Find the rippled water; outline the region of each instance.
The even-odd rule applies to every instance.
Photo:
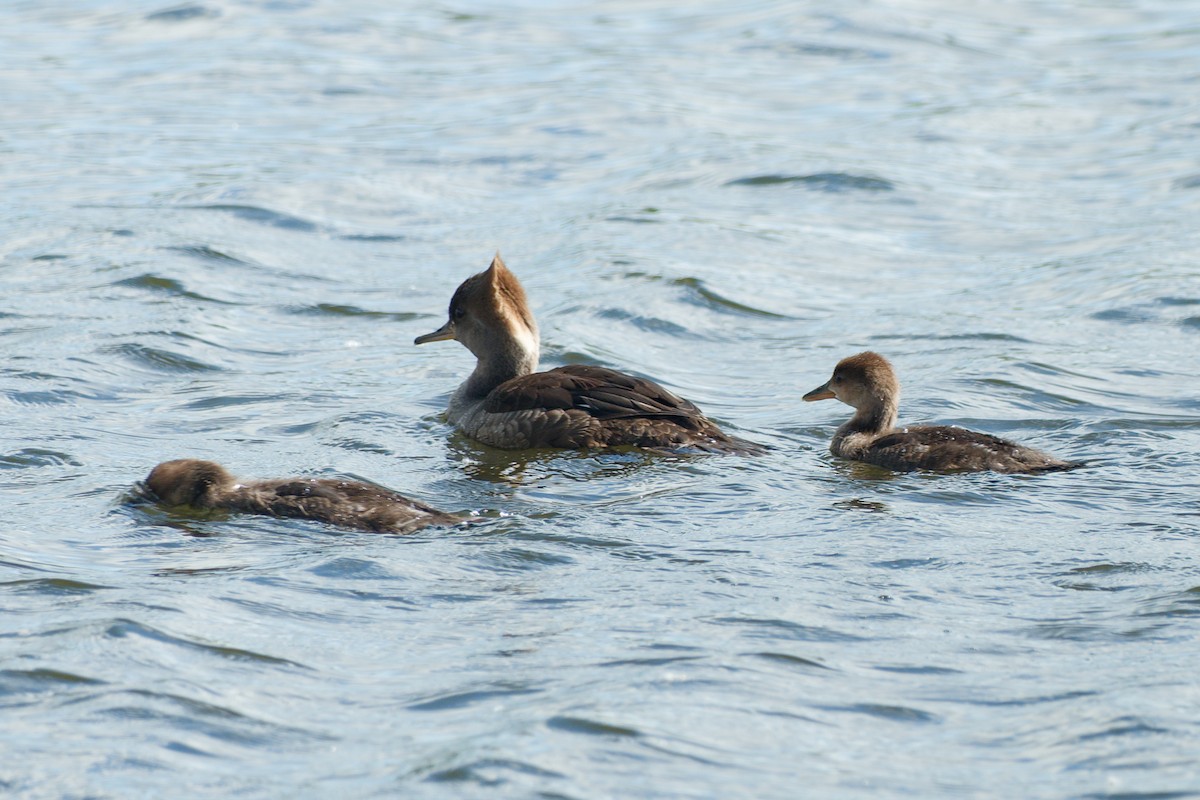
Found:
[[[784,3],[457,3],[207,0],[176,4],[8,2],[1,10],[0,338],[3,343],[0,542],[0,787],[30,797],[230,796],[449,797],[1179,797],[1200,795],[1196,622],[1200,609],[1200,361],[1200,184],[1196,6],[1171,0],[966,4],[940,0]],[[775,447],[766,458],[493,452],[451,433],[439,412],[472,361],[455,343],[413,348],[412,338],[441,324],[450,292],[499,248],[527,287],[542,325],[546,364],[599,363],[657,377],[741,435]],[[842,357],[868,347],[891,356],[905,384],[902,419],[968,424],[1090,463],[1083,471],[1037,477],[895,475],[834,460],[825,448],[846,407],[798,402]],[[354,475],[487,521],[405,537],[340,532],[317,524],[238,516],[185,517],[128,501],[130,489],[158,460],[211,457],[243,476]]]

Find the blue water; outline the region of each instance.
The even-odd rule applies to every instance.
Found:
[[[1195,4],[1170,0],[951,2],[462,3],[447,5],[315,1],[75,2],[0,7],[0,394],[0,788],[18,797],[659,797],[1167,798],[1200,796],[1195,666],[1200,652],[1200,359],[1200,23]],[[654,377],[739,434],[775,448],[763,458],[490,451],[453,433],[441,413],[472,358],[454,342],[413,348],[412,338],[440,326],[452,290],[499,251],[526,286],[542,329],[544,364],[599,363]],[[1042,476],[892,474],[832,458],[827,442],[848,407],[799,402],[845,356],[870,347],[891,357],[904,384],[901,420],[969,425],[1089,463],[1087,470]],[[241,476],[346,476],[374,481],[485,522],[402,537],[343,532],[316,523],[219,514],[185,515],[130,501],[132,488],[159,460],[213,458]]]

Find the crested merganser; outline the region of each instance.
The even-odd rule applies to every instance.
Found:
[[[1066,470],[1082,466],[992,435],[952,426],[914,426],[896,429],[900,384],[891,365],[882,355],[868,351],[841,360],[826,383],[802,396],[806,402],[835,398],[856,409],[854,416],[837,429],[829,448],[834,455],[899,471],[925,470],[948,471],[993,471],[1007,473],[1029,473]]]
[[[236,512],[314,520],[348,528],[376,532],[409,533],[428,525],[451,525],[465,521],[460,517],[449,514],[385,488],[362,482],[320,478],[288,478],[240,482],[219,464],[210,461],[181,459],[161,463],[152,470],[145,482],[146,487],[164,504],[175,506],[184,505],[199,509],[218,509]]]
[[[497,253],[488,269],[463,281],[450,301],[448,322],[436,331],[416,338],[414,344],[457,339],[477,357],[476,368],[449,400],[448,419],[470,438],[503,450],[543,447],[578,449],[630,445],[656,449],[761,455],[765,447],[725,434],[694,405],[651,381],[599,366],[569,365],[537,373],[540,346],[538,328],[522,286]]]

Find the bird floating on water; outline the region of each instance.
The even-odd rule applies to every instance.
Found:
[[[145,482],[146,487],[164,504],[172,506],[188,506],[203,510],[214,509],[279,517],[309,519],[347,528],[375,532],[409,533],[429,525],[452,525],[465,521],[463,517],[449,514],[385,488],[367,483],[327,478],[293,478],[239,481],[220,465],[211,461],[180,459],[161,463],[152,470]]]
[[[416,338],[414,344],[457,339],[478,358],[475,369],[449,400],[448,419],[470,438],[502,450],[544,447],[576,449],[628,445],[658,449],[753,455],[766,451],[763,446],[725,434],[692,403],[675,395],[654,382],[600,366],[570,365],[537,372],[540,348],[538,328],[522,286],[497,253],[488,269],[463,281],[450,301],[448,322],[436,331]]]
[[[925,470],[948,471],[993,471],[1007,473],[1032,473],[1067,470],[1082,466],[993,435],[952,426],[914,426],[896,429],[900,384],[891,365],[882,355],[868,351],[841,360],[826,383],[802,396],[805,401],[837,399],[856,409],[852,418],[837,429],[829,448],[834,455],[899,471]]]

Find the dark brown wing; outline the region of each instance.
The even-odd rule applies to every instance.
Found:
[[[698,429],[710,425],[698,407],[688,401],[678,397],[652,381],[598,366],[571,365],[512,379],[500,385],[489,395],[485,409],[489,414],[541,409],[582,411],[600,420],[644,417],[669,418],[687,428]]]
[[[281,497],[320,497],[331,500],[337,500],[339,494],[323,482],[317,479],[299,479],[282,483],[274,487],[274,494]]]
[[[353,529],[406,533],[429,524],[456,524],[460,519],[386,488],[360,482],[334,479],[299,479],[253,481],[229,493],[225,506],[234,510],[283,517],[295,517],[320,521]]]
[[[915,426],[882,436],[872,441],[868,449],[868,461],[894,469],[961,470],[967,471],[990,470],[1005,472],[1032,472],[1068,469],[1075,466],[1035,449],[989,434],[952,426]]]

